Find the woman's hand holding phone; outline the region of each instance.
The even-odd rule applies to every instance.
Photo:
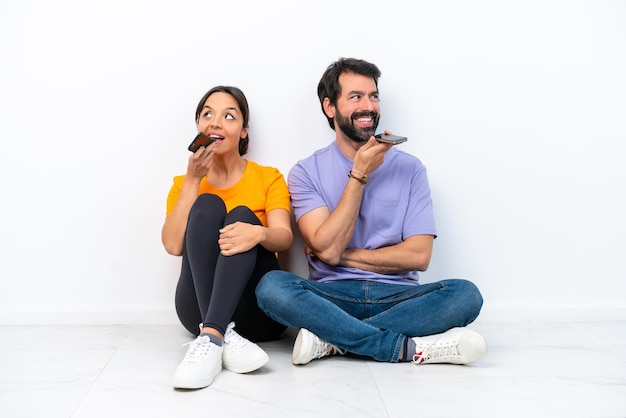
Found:
[[[201,147],[207,147],[214,141],[213,139],[202,132],[198,132],[198,133],[188,147],[188,150],[194,153]]]
[[[212,138],[201,132],[199,132],[187,149],[193,153],[189,158],[187,172],[187,176],[200,179],[206,176],[207,174],[213,158],[213,154],[212,150],[206,150],[214,141]]]

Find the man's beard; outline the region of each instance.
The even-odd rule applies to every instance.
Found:
[[[379,114],[376,112],[356,112],[351,115],[351,117],[344,116],[339,112],[337,111],[335,118],[339,129],[349,138],[357,142],[367,142],[371,136],[374,135],[379,122]],[[373,123],[371,127],[367,128],[361,128],[354,125],[353,120],[363,116],[371,116],[373,119]]]

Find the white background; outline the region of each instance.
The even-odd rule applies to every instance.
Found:
[[[90,1],[0,0],[0,235],[0,323],[98,323],[176,322],[172,301],[181,260],[164,253],[159,237],[172,176],[186,172],[187,146],[195,133],[194,112],[198,99],[215,84],[233,84],[243,89],[251,104],[250,159],[279,168],[285,175],[294,163],[334,139],[316,99],[316,85],[329,63],[343,56],[363,58],[379,65],[382,114],[380,128],[410,137],[401,148],[418,156],[428,168],[439,232],[430,269],[423,277],[423,282],[460,276],[476,282],[485,296],[484,318],[573,316],[609,319],[626,317],[624,257],[626,250],[625,194],[626,84],[626,1],[446,1],[442,2],[372,1],[176,1],[138,0]],[[294,272],[303,272],[300,241],[284,259]]]

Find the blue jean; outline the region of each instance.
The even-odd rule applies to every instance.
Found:
[[[463,279],[449,279],[421,285],[399,285],[357,280],[345,280],[322,283],[305,279],[288,272],[275,270],[265,274],[257,286],[256,293],[259,306],[269,317],[282,324],[294,329],[304,328],[312,332],[323,340],[356,355],[367,356],[379,361],[398,362],[406,338],[440,333],[457,326],[465,326],[474,321],[480,312],[483,300],[478,288],[471,282]]]

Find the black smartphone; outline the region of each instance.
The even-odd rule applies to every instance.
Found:
[[[375,137],[378,142],[382,142],[394,144],[394,145],[402,143],[408,141],[407,137],[394,135],[377,134]]]
[[[206,147],[211,144],[214,140],[202,132],[199,132],[195,137],[194,139],[188,147],[188,150],[194,153],[202,146]]]

